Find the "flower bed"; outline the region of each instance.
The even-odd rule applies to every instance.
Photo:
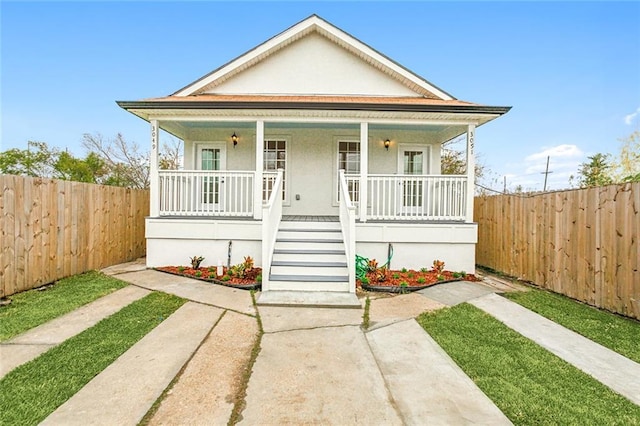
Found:
[[[389,270],[378,268],[367,272],[364,280],[358,278],[357,283],[363,289],[369,291],[374,291],[398,293],[410,292],[420,290],[435,285],[443,283],[459,281],[480,281],[475,275],[462,272],[444,271],[421,269],[423,270]]]
[[[176,266],[155,267],[156,270],[172,274],[200,280],[230,287],[249,290],[256,290],[261,288],[261,277],[262,271],[260,267],[252,268],[244,272],[242,277],[229,275],[229,271],[225,266],[223,275],[218,276],[215,267],[205,268],[207,267],[197,267],[199,268]]]

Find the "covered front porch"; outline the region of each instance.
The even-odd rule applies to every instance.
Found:
[[[358,221],[472,222],[472,205],[474,182],[473,150],[475,123],[448,122],[431,120],[418,123],[334,121],[219,121],[196,121],[192,119],[151,120],[152,147],[156,147],[151,157],[151,217],[231,218],[262,220],[262,207],[272,193],[278,169],[283,170],[282,206],[284,215],[338,215],[340,202],[339,183],[340,169],[344,172],[349,199],[356,206],[355,215]],[[467,141],[467,172],[463,175],[440,175],[441,143],[464,134]],[[161,128],[184,140],[183,170],[163,170],[159,168],[158,146],[161,142],[157,134]]]

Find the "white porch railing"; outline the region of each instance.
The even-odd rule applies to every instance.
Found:
[[[248,217],[252,216],[254,210],[253,201],[255,171],[217,171],[195,170],[159,170],[159,216],[217,216]],[[278,172],[263,172],[263,201],[268,201],[274,187]]]
[[[276,181],[278,173],[277,171],[263,171],[263,202],[267,202],[269,199]]]
[[[253,216],[253,183],[255,176],[255,172],[249,171],[213,171],[191,170],[160,170],[159,175],[159,185],[160,215],[195,216]]]
[[[355,225],[356,209],[355,205],[351,202],[350,193],[344,170],[340,170],[339,175],[339,186],[340,192],[339,211],[339,215],[344,242],[349,276],[349,291],[355,294],[355,277],[356,273],[355,268],[355,231]]]
[[[467,177],[458,175],[379,175],[368,175],[368,200],[367,219],[382,220],[449,220],[462,221],[466,220]]]
[[[268,201],[263,205],[262,218],[262,291],[269,291],[269,276],[276,239],[282,216],[282,204],[283,170],[279,169],[276,174],[276,178],[271,191]]]
[[[359,195],[360,189],[360,175],[350,175],[345,173],[345,177],[347,188],[348,193],[350,197],[352,203],[357,206],[359,203],[360,193]]]

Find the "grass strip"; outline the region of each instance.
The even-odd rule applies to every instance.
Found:
[[[4,341],[21,333],[74,310],[79,307],[95,300],[127,285],[122,281],[105,275],[96,271],[92,271],[85,273],[60,280],[45,290],[31,290],[11,296],[12,304],[0,307],[0,341]]]
[[[362,327],[364,330],[368,330],[370,326],[370,300],[369,296],[367,296],[365,301],[365,305],[363,315]]]
[[[576,301],[565,296],[547,291],[535,289],[529,291],[504,294],[507,298],[537,313],[606,347],[640,364],[640,322],[601,310]]]
[[[159,293],[151,293],[101,321],[94,326],[71,338],[37,358],[17,368],[0,380],[0,424],[25,425],[34,425],[40,422],[77,392],[88,382],[182,305],[186,301],[175,296]]]
[[[640,407],[614,392],[599,382],[506,326],[494,318],[471,305],[463,304],[454,307],[420,315],[416,320],[438,343],[479,387],[503,412],[516,425],[575,424],[640,425]]]
[[[258,334],[251,352],[250,358],[243,371],[238,391],[234,398],[234,405],[227,426],[231,426],[235,425],[242,420],[242,412],[246,406],[246,399],[248,386],[251,375],[253,371],[253,367],[261,350],[261,341],[264,334],[263,326],[260,314],[258,309],[254,290],[251,290],[251,296],[254,307],[256,311],[256,317],[258,328]]]

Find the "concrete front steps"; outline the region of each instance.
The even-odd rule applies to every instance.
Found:
[[[262,293],[257,304],[282,305],[305,305],[305,299],[311,305],[319,306],[346,305],[350,307],[361,307],[354,294],[349,292],[349,276],[343,238],[339,222],[282,221],[278,232],[269,277],[269,290]]]

